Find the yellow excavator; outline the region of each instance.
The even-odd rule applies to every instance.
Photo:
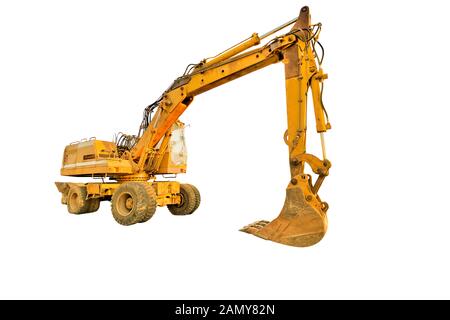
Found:
[[[324,132],[331,128],[322,100],[323,82],[328,77],[321,68],[324,50],[318,39],[321,31],[321,24],[311,24],[309,8],[304,6],[298,17],[260,36],[256,32],[245,40],[217,55],[188,66],[183,75],[176,79],[157,101],[145,108],[143,119],[137,135],[117,134],[114,142],[102,141],[92,138],[69,144],[64,151],[61,175],[66,176],[97,178],[97,182],[78,183],[55,182],[62,195],[62,202],[71,214],[82,214],[98,211],[100,201],[111,200],[112,214],[117,222],[126,226],[147,221],[154,215],[157,206],[166,206],[173,215],[190,215],[200,206],[200,193],[195,186],[174,181],[159,181],[155,178],[160,175],[186,173],[186,151],[184,137],[184,124],[178,119],[192,102],[195,96],[270,65],[281,62],[285,65],[285,74],[287,113],[287,129],[284,135],[284,140],[288,147],[291,178],[286,190],[286,199],[280,214],[273,222],[258,221],[240,230],[264,239],[292,246],[303,247],[314,245],[322,239],[327,229],[327,203],[320,199],[318,192],[332,164],[326,159]],[[322,159],[306,152],[307,100],[309,90],[312,97],[317,132],[321,135]],[[312,176],[305,173],[305,165],[309,165],[317,178],[313,181]],[[291,30],[280,36],[273,35],[292,24]],[[273,36],[271,40],[261,46],[261,40]]]

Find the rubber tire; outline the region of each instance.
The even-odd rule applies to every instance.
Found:
[[[143,223],[146,222],[153,217],[154,213],[156,212],[157,204],[157,199],[156,201],[157,196],[155,191],[153,187],[149,184],[147,183],[143,183],[149,198],[150,202],[150,203],[149,207],[147,211],[139,222],[139,223]]]
[[[89,207],[89,211],[85,212],[87,213],[97,212],[100,206],[100,199],[98,198],[95,198],[87,200],[90,204]]]
[[[81,214],[88,213],[90,208],[91,208],[91,204],[90,200],[87,200],[87,192],[86,187],[76,186],[78,185],[72,185],[69,190],[67,200],[67,206],[69,213],[74,214]]]
[[[136,182],[125,182],[115,191],[112,197],[111,205],[112,213],[114,218],[119,224],[127,226],[132,225],[144,220],[149,214],[148,211],[154,210],[154,207],[145,187],[144,183]],[[119,213],[120,210],[118,202],[121,197],[127,193],[130,195],[133,200],[133,206],[127,215],[123,215]]]
[[[167,205],[169,211],[174,215],[190,215],[199,207],[200,203],[200,194],[197,188],[189,184],[180,184],[180,193],[182,197],[182,203],[177,205]]]
[[[194,212],[199,208],[201,200],[201,198],[199,190],[193,185],[191,185],[189,184],[192,189],[193,189],[195,194],[196,194],[196,202],[194,210]]]

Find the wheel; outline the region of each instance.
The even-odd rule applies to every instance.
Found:
[[[76,185],[72,185],[69,190],[67,198],[67,206],[69,213],[75,214],[79,214],[88,213],[92,203],[91,201],[86,199],[87,197],[87,191],[85,187],[78,186]]]
[[[198,209],[199,206],[201,201],[201,198],[199,190],[193,185],[190,185],[190,186],[193,190],[196,195],[196,202],[195,207],[193,212]]]
[[[128,226],[142,221],[146,219],[148,220],[153,214],[156,208],[156,203],[155,199],[150,197],[146,188],[146,184],[138,182],[125,182],[113,193],[111,206],[114,219],[120,224]]]
[[[148,209],[141,220],[140,219],[139,223],[143,223],[149,220],[154,214],[157,208],[156,193],[154,189],[150,184],[146,183],[143,184],[146,190],[148,197],[149,197],[150,205]]]
[[[87,200],[88,201],[90,205],[89,206],[89,210],[86,212],[89,213],[95,212],[99,209],[100,205],[100,199],[96,198],[91,199]]]
[[[188,184],[180,184],[180,192],[181,200],[180,204],[170,205],[167,206],[170,212],[174,215],[189,215],[193,213],[200,205],[200,194],[197,188],[192,185]]]
[[[67,203],[68,211],[73,214],[81,214],[94,212],[98,210],[100,205],[100,199],[95,198],[93,199],[87,199],[87,191],[85,187],[73,185],[69,190],[66,201]]]

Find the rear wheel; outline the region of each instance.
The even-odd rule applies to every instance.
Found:
[[[69,190],[67,198],[67,206],[69,213],[75,214],[79,214],[88,213],[91,208],[92,202],[86,199],[87,197],[87,191],[85,187],[74,185],[72,185]]]
[[[192,185],[188,184],[180,184],[180,194],[181,200],[180,204],[170,205],[167,206],[170,212],[174,215],[189,215],[193,213],[200,205],[200,194],[197,188]]]
[[[126,182],[121,185],[114,193],[112,197],[112,204],[111,202],[113,216],[118,223],[126,226],[134,224],[145,220],[146,221],[154,214],[156,207],[156,200],[149,196],[146,184],[138,182]]]
[[[100,199],[98,198],[95,198],[87,200],[90,204],[88,213],[96,212],[99,209],[100,205]]]

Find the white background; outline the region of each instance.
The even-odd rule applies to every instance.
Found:
[[[449,157],[448,128],[449,19],[446,1],[248,1],[2,1],[0,5],[0,109],[1,115],[0,298],[212,298],[450,298],[449,218],[447,161]],[[283,204],[285,188],[289,180],[287,148],[281,138],[286,128],[283,64],[272,66],[197,97],[181,119],[191,126],[186,131],[189,155],[188,173],[179,179],[196,185],[202,193],[202,205],[192,217],[175,217],[162,207],[150,222],[125,228],[113,220],[108,202],[103,203],[98,213],[76,217],[67,213],[53,182],[69,179],[58,176],[64,145],[91,135],[109,141],[118,130],[136,134],[144,107],[155,100],[187,64],[215,54],[256,32],[261,34],[296,16],[303,4],[309,4],[314,22],[323,22],[321,39],[326,51],[324,68],[330,77],[325,86],[324,99],[334,128],[327,135],[328,157],[334,165],[321,190],[321,197],[329,203],[329,231],[323,241],[314,247],[302,249],[278,245],[237,231],[240,227],[259,219],[276,218]],[[318,136],[311,131],[309,143],[312,152],[318,152]]]

